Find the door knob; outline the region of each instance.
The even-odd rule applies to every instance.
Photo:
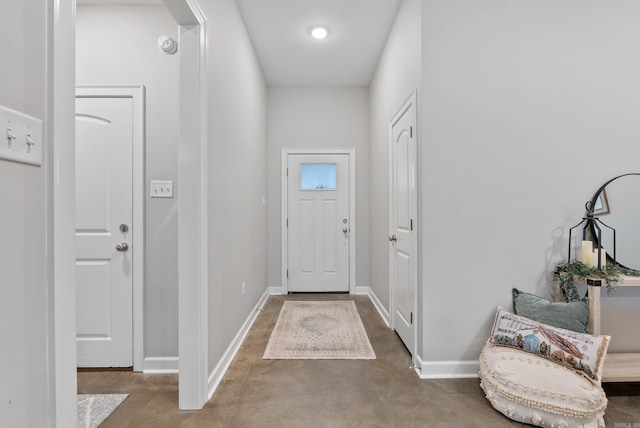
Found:
[[[129,249],[128,244],[123,242],[123,243],[116,245],[116,250],[120,252],[125,252]]]
[[[344,228],[342,229],[343,233],[347,233],[348,231],[348,229],[346,228]]]
[[[389,241],[392,242],[396,242],[397,240],[397,239],[396,235],[393,235],[389,237]]]

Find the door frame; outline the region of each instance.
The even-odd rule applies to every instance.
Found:
[[[209,362],[208,357],[208,306],[209,272],[208,249],[208,169],[207,50],[207,19],[195,0],[163,0],[179,26],[180,60],[180,133],[178,175],[179,212],[178,229],[178,290],[179,406],[181,410],[201,410],[208,399]]]
[[[75,221],[75,0],[58,0],[47,4],[47,51],[45,152],[47,215],[47,255],[46,259],[48,304],[48,376],[47,383],[50,426],[71,427],[77,424],[77,387],[75,251],[74,237]],[[207,178],[206,19],[195,0],[163,0],[180,27],[180,116],[181,124],[179,166],[180,217],[179,230],[180,243],[179,278],[179,362],[180,366],[179,405],[180,409],[201,409],[207,398],[208,339],[207,214],[207,200],[206,183]]]
[[[145,265],[145,189],[145,86],[119,86],[77,85],[76,90],[76,98],[94,98],[98,97],[111,98],[131,98],[133,107],[132,170],[132,219],[131,232],[133,245],[131,246],[132,260],[132,325],[133,340],[132,347],[133,371],[142,372],[144,368],[144,301]]]
[[[393,164],[393,126],[412,105],[414,106],[416,115],[415,120],[416,127],[414,137],[416,149],[415,154],[415,190],[413,195],[411,196],[415,201],[411,215],[415,220],[413,232],[415,238],[412,246],[412,250],[416,259],[412,273],[414,277],[414,293],[413,312],[415,315],[413,326],[413,350],[412,361],[415,366],[417,359],[417,343],[419,319],[418,306],[417,302],[418,298],[417,292],[418,286],[418,256],[417,249],[419,225],[417,212],[418,200],[418,148],[419,134],[417,116],[417,98],[415,89],[390,121],[388,126],[389,132],[389,193],[388,201],[389,223],[388,228],[390,236],[394,234],[393,228],[395,219],[392,215],[393,211],[393,200],[392,196],[393,192],[394,175]],[[395,276],[395,270],[396,264],[391,262],[393,255],[393,246],[389,245],[389,296],[390,328],[395,330],[396,316],[395,281],[391,281]]]
[[[288,188],[287,173],[288,157],[290,154],[301,155],[319,155],[346,154],[349,158],[349,198],[350,236],[356,239],[349,239],[349,294],[356,294],[357,290],[356,283],[356,246],[357,232],[356,209],[356,148],[339,149],[303,148],[283,148],[281,151],[281,284],[282,294],[288,294],[288,280],[287,276],[288,262],[288,236],[287,223],[288,201]]]

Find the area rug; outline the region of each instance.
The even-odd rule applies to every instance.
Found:
[[[354,301],[285,301],[265,351],[262,359],[375,359],[376,357],[356,308]]]
[[[77,398],[78,428],[96,428],[127,398],[128,394],[78,394]]]

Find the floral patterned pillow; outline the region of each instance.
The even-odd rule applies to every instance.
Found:
[[[601,379],[602,367],[610,338],[609,336],[594,336],[555,327],[545,324],[517,315],[498,307],[489,343],[517,348],[539,355],[552,361],[572,369],[599,383]]]

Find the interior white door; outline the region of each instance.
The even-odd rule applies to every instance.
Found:
[[[133,365],[133,326],[132,253],[129,249],[134,245],[131,228],[133,215],[132,189],[133,185],[132,155],[133,147],[133,99],[124,97],[76,97],[76,269],[77,291],[77,362],[79,367],[128,367]]]
[[[416,228],[417,205],[416,138],[416,117],[415,96],[412,96],[390,123],[390,164],[390,270],[390,280],[392,324],[409,351],[414,355],[415,341],[415,321],[417,277],[417,266],[416,259],[417,251]]]
[[[349,292],[350,227],[349,206],[350,179],[348,154],[289,154],[287,158],[288,176],[287,184],[288,192],[287,222],[288,238],[288,292]]]

